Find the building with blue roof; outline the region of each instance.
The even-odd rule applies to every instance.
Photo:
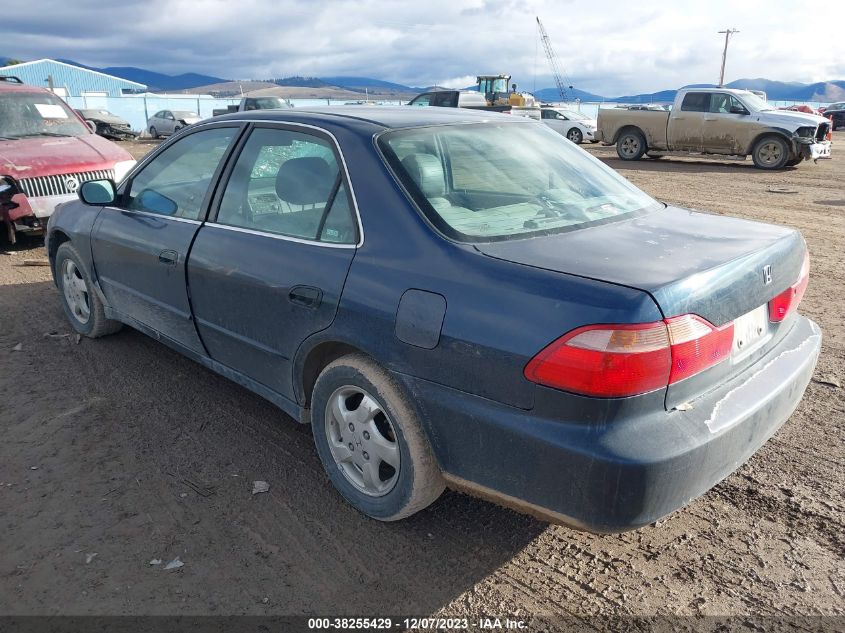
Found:
[[[134,93],[147,90],[146,85],[106,74],[101,72],[50,59],[42,59],[0,68],[0,75],[16,76],[25,84],[53,89],[58,94],[64,97],[101,96],[118,97],[126,93]]]

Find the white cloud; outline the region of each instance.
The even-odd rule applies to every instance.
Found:
[[[554,85],[538,39],[535,16],[542,18],[567,76],[575,87],[607,95],[660,90],[690,83],[717,81],[723,39],[715,32],[730,26],[742,30],[731,41],[726,78],[757,77],[806,82],[845,77],[845,41],[831,33],[823,8],[808,2],[747,0],[647,2],[608,0],[598,3],[551,0],[429,0],[423,4],[396,0],[124,0],[105,9],[102,0],[31,0],[4,6],[0,34],[4,55],[27,58],[62,57],[97,66],[133,65],[173,74],[192,71],[232,78],[264,78],[291,75],[363,75],[419,86],[434,84],[460,86],[474,84],[475,73],[508,72],[526,90]]]

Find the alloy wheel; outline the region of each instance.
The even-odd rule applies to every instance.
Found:
[[[638,139],[632,136],[626,136],[622,141],[621,148],[622,152],[627,156],[634,156],[638,153],[640,148],[640,144]]]
[[[325,431],[332,457],[345,478],[358,490],[372,497],[380,497],[390,492],[396,485],[399,475],[401,457],[395,429],[383,406],[370,394],[359,387],[348,385],[335,390],[328,401],[325,414]]]
[[[63,263],[62,268],[62,287],[65,299],[70,310],[74,317],[79,323],[83,324],[87,323],[90,317],[90,311],[89,292],[85,281],[80,271],[74,261],[70,259],[66,259]]]

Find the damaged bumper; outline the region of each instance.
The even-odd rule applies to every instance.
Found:
[[[437,458],[451,486],[540,517],[595,532],[612,533],[634,529],[655,522],[709,490],[745,462],[780,428],[797,406],[812,375],[820,351],[821,332],[816,323],[797,315],[792,327],[781,342],[744,374],[693,401],[684,411],[663,409],[663,395],[658,391],[650,405],[615,417],[609,401],[607,420],[591,421],[543,418],[538,411],[522,411],[403,375],[396,376],[414,393],[432,427],[427,430]]]
[[[831,158],[831,141],[822,141],[820,142],[807,143],[801,145],[801,153],[804,159],[809,160],[827,159]]]

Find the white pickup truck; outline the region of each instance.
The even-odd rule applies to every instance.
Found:
[[[749,154],[759,169],[776,169],[796,165],[804,160],[830,157],[831,145],[829,138],[830,122],[823,117],[791,111],[773,109],[767,102],[749,91],[719,88],[685,89],[678,91],[671,111],[604,108],[599,110],[595,138],[606,145],[615,144],[621,160],[638,160],[644,156],[657,157],[669,154],[705,154],[746,158]]]

